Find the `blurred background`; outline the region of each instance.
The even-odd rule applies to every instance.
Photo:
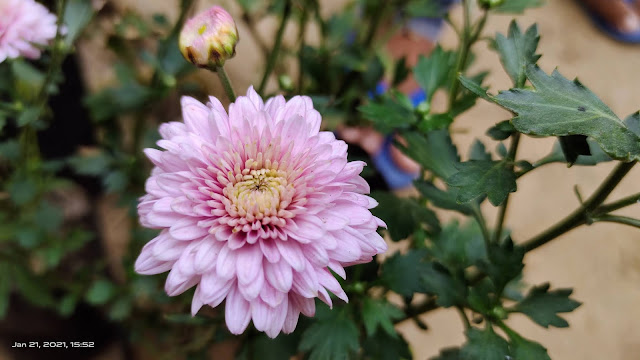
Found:
[[[603,359],[636,359],[640,353],[640,336],[637,328],[640,318],[640,236],[635,228],[600,223],[593,226],[579,228],[527,255],[524,281],[532,285],[550,279],[556,288],[574,287],[574,297],[585,304],[566,317],[572,327],[564,329],[544,329],[529,321],[515,317],[509,321],[512,327],[545,345],[553,359]],[[528,11],[517,19],[523,28],[538,22],[541,39],[538,53],[544,54],[539,63],[547,73],[557,66],[567,78],[577,77],[618,114],[630,114],[640,109],[640,47],[616,43],[597,30],[574,1],[547,1],[546,6]],[[144,346],[146,333],[137,334],[139,342],[123,347],[121,330],[104,319],[105,315],[78,308],[72,319],[61,319],[51,316],[45,311],[35,311],[21,300],[12,301],[8,317],[0,323],[0,360],[27,359],[26,355],[8,348],[15,341],[37,334],[41,338],[57,339],[59,334],[75,334],[76,338],[86,335],[99,345],[92,354],[78,357],[84,359],[155,359],[145,347],[163,339],[157,337]],[[529,238],[571,212],[579,202],[572,191],[575,183],[584,195],[591,193],[611,169],[614,164],[604,164],[598,167],[573,167],[568,170],[564,164],[553,164],[524,178],[512,200],[508,221],[515,238]],[[177,0],[110,0],[106,5],[107,15],[97,19],[79,45],[77,54],[64,65],[77,70],[83,79],[76,87],[86,86],[94,94],[113,85],[119,75],[115,55],[106,49],[115,45],[107,35],[120,20],[134,13],[147,20],[164,13],[166,19],[156,19],[172,24],[180,12]],[[91,216],[99,233],[101,249],[94,250],[104,252],[108,270],[114,279],[123,279],[133,270],[123,267],[122,257],[128,250],[131,225],[127,207],[114,195],[76,190],[66,208],[76,218]],[[279,20],[273,16],[252,19],[257,31],[250,31],[244,22],[237,21],[240,37],[236,57],[228,61],[226,68],[238,94],[244,93],[249,85],[258,85],[264,64],[260,60],[261,44],[272,42]],[[454,309],[441,309],[423,316],[429,331],[422,331],[411,322],[400,323],[397,328],[409,340],[415,359],[425,359],[437,354],[441,348],[464,343],[463,328]],[[510,118],[510,114],[493,105],[480,101],[477,106],[460,117],[453,126],[454,142],[464,150],[489,127],[502,120]],[[497,55],[480,42],[476,49],[478,57],[471,69],[491,71],[487,81],[493,91],[510,87],[510,80],[501,68]],[[520,149],[522,158],[539,159],[548,153],[554,140],[524,138]],[[150,116],[162,121],[179,120],[179,91],[172,91],[162,106],[155,108]],[[203,69],[189,75],[190,80],[221,99],[226,99],[217,78]],[[612,198],[640,191],[640,168],[636,167],[614,192]],[[486,34],[504,33],[513,16],[493,15],[486,26]],[[196,12],[217,3],[228,9],[239,20],[242,9],[233,1],[197,0]],[[210,350],[211,359],[229,359],[235,345],[233,339]],[[135,26],[126,27],[121,35],[145,45],[145,31]],[[320,11],[327,16],[342,8],[344,1],[323,0]],[[445,26],[441,38],[442,47],[453,48],[457,39],[453,30]],[[292,22],[286,28],[285,47],[298,41],[296,24]],[[91,129],[75,129],[76,136],[88,140],[84,152],[91,153]],[[274,75],[268,82],[268,90],[278,92],[278,79]],[[497,209],[485,203],[488,220],[492,223]],[[452,15],[454,22],[460,22],[461,9],[454,7]],[[312,28],[307,32],[307,41],[312,42],[318,37]],[[628,210],[628,215],[638,217],[640,211],[637,206]],[[436,106],[445,104],[436,93]],[[131,126],[125,117],[120,126]],[[86,190],[100,185],[88,183]],[[66,130],[77,126],[70,122]]]

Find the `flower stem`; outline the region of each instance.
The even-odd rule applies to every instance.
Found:
[[[228,76],[226,72],[222,66],[217,66],[215,70],[226,93],[230,101],[231,102],[235,102],[236,98],[236,96]]]
[[[603,215],[598,217],[594,217],[593,220],[595,222],[609,222],[621,224],[630,226],[640,228],[640,220],[624,216],[612,215]]]
[[[277,31],[275,42],[272,50],[268,57],[266,67],[260,85],[258,89],[258,93],[262,95],[269,77],[272,72],[274,67],[280,50],[285,29],[289,18],[291,13],[291,5],[290,1],[286,1],[282,17],[281,22]]]
[[[480,207],[477,203],[473,203],[472,208],[473,216],[479,225],[485,242],[485,246],[487,247],[487,251],[489,250],[489,246],[491,238],[489,231],[486,224],[486,221]]]
[[[594,211],[594,215],[605,214],[634,204],[640,202],[640,192],[635,194],[631,195],[611,203],[600,206]]]
[[[457,306],[456,308],[458,311],[460,315],[464,325],[465,329],[469,329],[472,327],[470,322],[462,306]]]
[[[592,196],[583,203],[581,207],[576,210],[564,219],[537,236],[527,241],[523,245],[524,249],[528,252],[541,246],[561,235],[589,221],[595,210],[605,201],[607,197],[636,163],[636,161],[625,163],[620,163],[600,186]]]
[[[494,234],[493,242],[499,242],[501,238],[505,219],[509,202],[510,194],[507,194],[507,196],[503,202],[500,207]],[[520,140],[521,135],[517,132],[513,134],[512,139],[509,150],[507,155],[507,159],[512,164],[508,167],[513,171],[513,162],[515,161],[516,155]]]
[[[464,70],[471,47],[473,45],[472,41],[471,26],[471,0],[463,0],[463,9],[464,13],[463,24],[463,28],[460,41],[461,41],[460,50],[458,54],[457,60],[451,81],[451,87],[449,92],[448,105],[449,112],[451,111],[457,97],[460,83],[458,79],[459,74]]]

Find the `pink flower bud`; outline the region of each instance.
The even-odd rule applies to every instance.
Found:
[[[223,66],[226,60],[235,55],[235,47],[239,39],[237,28],[233,19],[229,13],[220,6],[214,6],[209,9],[188,20],[185,24],[180,34],[179,41],[179,47],[181,52],[186,59],[198,67],[210,67]]]

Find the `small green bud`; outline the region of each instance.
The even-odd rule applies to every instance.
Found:
[[[484,9],[490,9],[503,4],[505,0],[478,0],[478,6]]]
[[[285,91],[292,91],[294,88],[293,82],[291,78],[287,75],[280,75],[278,78],[279,88]]]

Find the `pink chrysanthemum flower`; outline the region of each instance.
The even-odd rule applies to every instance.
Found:
[[[46,45],[49,41],[55,37],[57,29],[56,22],[57,18],[42,5],[33,0],[0,0],[0,63],[9,58],[15,58],[22,56],[32,59],[39,59],[41,52],[37,45]]]
[[[160,235],[146,244],[135,264],[136,272],[143,274],[157,274],[170,270],[165,286],[166,292],[173,297],[197,284],[192,304],[193,315],[205,304],[215,308],[226,298],[225,317],[228,328],[234,334],[242,333],[252,319],[256,328],[271,337],[294,331],[300,313],[312,317],[315,312],[315,296],[331,306],[329,291],[347,302],[347,296],[329,269],[345,279],[345,266],[372,261],[373,256],[387,250],[387,244],[375,230],[385,224],[368,210],[376,206],[376,201],[367,196],[370,187],[359,175],[366,163],[359,161],[347,162],[347,145],[329,132],[320,132],[321,115],[314,109],[310,98],[297,96],[286,102],[282,95],[270,99],[265,103],[251,87],[245,96],[241,96],[230,106],[228,115],[219,101],[212,97],[206,106],[187,96],[182,101],[184,123],[174,122],[161,125],[159,146],[166,150],[146,149],[145,153],[156,166],[146,184],[146,193],[138,207],[141,225],[162,230]]]

